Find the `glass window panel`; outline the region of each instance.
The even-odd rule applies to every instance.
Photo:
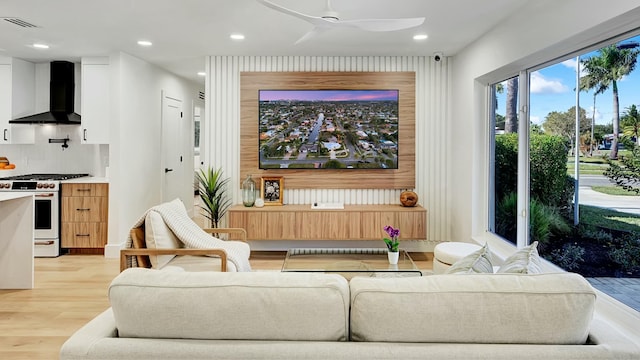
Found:
[[[517,192],[518,160],[518,76],[491,86],[491,106],[492,110],[490,115],[491,125],[491,161],[490,182],[491,186],[489,200],[490,205],[489,217],[490,231],[502,237],[515,244],[517,239]]]

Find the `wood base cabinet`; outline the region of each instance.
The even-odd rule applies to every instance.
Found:
[[[102,183],[62,183],[61,220],[61,244],[62,248],[104,248],[108,240],[108,184]]]
[[[426,240],[427,228],[427,210],[420,206],[412,207],[403,207],[399,205],[345,205],[344,209],[319,210],[311,209],[311,205],[299,205],[267,206],[260,208],[237,205],[230,208],[229,213],[229,227],[236,228],[244,228],[247,232],[247,240],[380,240],[387,235],[382,228],[387,225],[400,229],[400,240]]]

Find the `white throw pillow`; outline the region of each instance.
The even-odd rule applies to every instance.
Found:
[[[540,257],[537,248],[538,242],[536,241],[530,245],[519,250],[507,258],[497,271],[497,273],[514,273],[529,274],[542,273]]]
[[[445,272],[445,274],[456,274],[479,273],[493,273],[493,268],[490,250],[486,242],[485,245],[480,249],[457,261],[449,268]]]
[[[150,249],[166,249],[179,248],[181,247],[181,243],[171,230],[166,225],[162,217],[158,212],[152,210],[148,212],[145,218],[145,233],[146,247]],[[173,259],[176,255],[160,255],[156,256],[150,255],[149,258],[153,268],[160,269]]]

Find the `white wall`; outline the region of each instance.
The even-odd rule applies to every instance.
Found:
[[[15,170],[4,170],[0,175],[1,177],[33,173],[87,173],[94,176],[104,176],[104,170],[108,163],[108,145],[81,145],[80,125],[19,125],[33,128],[34,134],[34,144],[16,145],[0,145],[0,156],[4,156],[17,165]],[[49,111],[50,62],[36,64],[18,59],[13,59],[13,71],[23,73],[15,77],[21,83],[13,85],[12,104],[12,117],[15,118]],[[75,112],[81,114],[80,101],[80,66],[76,63],[75,84]],[[50,144],[48,139],[69,137],[69,147],[63,150],[60,144]],[[33,79],[32,83],[25,82],[24,79]]]
[[[104,170],[108,163],[108,145],[89,145],[81,144],[80,125],[28,125],[34,127],[35,133],[35,144],[21,145],[0,145],[0,156],[6,156],[11,162],[16,164],[16,170],[4,170],[0,175],[1,177],[31,173],[85,173],[100,177],[104,176]],[[65,138],[70,137],[69,147],[63,150],[60,144],[48,142],[50,138]]]
[[[640,7],[638,1],[629,0],[604,2],[596,0],[540,0],[528,3],[516,14],[509,18],[453,58],[452,98],[453,106],[451,122],[458,144],[469,144],[469,146],[458,146],[451,144],[452,157],[457,160],[451,163],[451,186],[456,189],[451,198],[452,217],[451,226],[452,237],[464,241],[471,241],[472,237],[482,242],[492,239],[486,233],[487,221],[488,133],[486,85],[514,76],[519,71],[568,54],[609,38],[640,27]],[[502,242],[492,242],[492,250],[498,250]]]
[[[447,58],[437,63],[430,57],[387,56],[319,57],[307,56],[211,56],[207,63],[207,77],[205,121],[201,124],[205,143],[201,150],[205,166],[221,167],[230,180],[233,204],[241,203],[240,182],[248,174],[239,174],[240,152],[240,91],[239,78],[241,72],[258,71],[278,72],[283,71],[414,71],[416,75],[416,191],[419,196],[419,204],[428,209],[428,241],[403,242],[403,247],[416,251],[431,251],[437,242],[453,240],[450,235],[450,211],[449,198],[456,189],[450,186],[450,163],[458,161],[451,156],[451,128],[449,120],[450,106],[450,86],[451,68]],[[340,201],[346,204],[399,204],[400,190],[380,189],[287,189],[285,176],[285,204],[310,204],[315,201]],[[292,246],[288,243],[255,241],[251,245],[254,250],[285,249]],[[348,242],[333,244],[322,242],[307,246],[349,246]],[[355,246],[380,246],[380,243],[366,244],[360,241]]]
[[[180,197],[188,208],[193,206],[193,193],[192,104],[201,86],[183,79],[158,67],[125,53],[117,53],[110,56],[113,108],[110,132],[110,162],[109,241],[105,253],[106,257],[117,257],[120,246],[126,239],[130,228],[147,209],[161,202],[162,182],[163,173],[161,167],[162,155],[161,126],[162,106],[161,96],[162,90],[183,101],[183,110],[188,128],[184,130],[184,157],[186,166],[183,193]]]

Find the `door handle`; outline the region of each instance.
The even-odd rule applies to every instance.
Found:
[[[7,137],[8,132],[8,129],[4,129],[4,134],[3,132],[4,137],[4,141],[8,141],[8,135]]]
[[[50,245],[54,244],[54,241],[52,240],[48,240],[44,241],[35,241],[34,244],[37,245]]]
[[[165,168],[165,173],[171,172],[174,170],[170,168]]]

